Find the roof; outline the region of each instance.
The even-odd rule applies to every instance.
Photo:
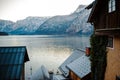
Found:
[[[75,73],[78,77],[83,78],[84,77],[91,72],[91,69],[89,57],[87,57],[84,53],[84,55],[80,57],[71,63],[67,65],[68,68]]]
[[[102,0],[95,0],[93,4],[92,10],[88,19],[88,22],[93,22],[93,18],[97,15],[94,14],[98,14],[100,10],[102,5],[101,6],[102,2],[106,2]]]
[[[21,75],[22,67],[24,63],[25,62],[29,60],[27,53],[27,50],[25,46],[17,46],[13,47],[0,47],[0,80],[5,80],[3,79],[8,80],[20,79]]]
[[[70,55],[71,56],[67,58],[64,62],[59,68],[61,72],[62,72],[65,77],[67,77],[69,74],[69,70],[66,66],[78,58],[84,54],[86,53],[84,51],[76,50]]]
[[[91,9],[93,6],[95,2],[94,0],[92,3],[88,5],[85,9]]]

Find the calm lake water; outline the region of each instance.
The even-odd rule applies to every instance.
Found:
[[[25,76],[26,80],[27,80],[30,75],[31,77],[31,72],[30,68],[32,67],[32,74],[33,74],[42,66],[40,65],[44,65],[49,71],[54,71],[55,74],[58,68],[64,61],[67,57],[69,57],[73,50],[77,49],[81,49],[85,50],[85,47],[88,46],[89,46],[89,37],[81,36],[57,36],[39,35],[35,35],[31,36],[33,35],[27,36],[27,35],[25,36],[0,36],[0,46],[26,46],[27,48],[28,55],[30,59],[30,61],[26,63],[25,64]]]

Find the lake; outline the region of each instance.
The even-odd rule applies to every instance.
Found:
[[[85,36],[67,36],[61,35],[63,36],[54,35],[56,36],[52,35],[27,35],[23,36],[19,35],[21,36],[0,36],[0,46],[26,46],[27,48],[28,55],[30,59],[30,61],[26,63],[25,64],[25,79],[27,80],[30,75],[31,77],[31,73],[33,74],[42,66],[40,65],[44,65],[49,71],[54,71],[55,74],[58,68],[64,61],[65,60],[69,57],[73,50],[74,51],[76,49],[81,49],[85,50],[85,47],[88,46],[89,46],[89,37]],[[32,73],[30,69],[32,68]]]

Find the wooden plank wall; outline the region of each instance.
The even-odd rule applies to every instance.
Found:
[[[94,24],[96,25],[94,25],[96,29],[100,29],[111,28],[120,28],[120,0],[116,0],[116,11],[109,13],[108,10],[108,2],[106,2],[102,5],[100,10],[98,14],[95,14],[99,16],[95,17],[96,19],[94,20],[96,20]],[[102,6],[103,6],[103,7],[102,8]]]
[[[70,71],[70,78],[73,80],[83,80],[81,79],[75,74],[73,73],[75,72]]]

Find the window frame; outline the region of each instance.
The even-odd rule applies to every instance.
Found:
[[[116,0],[109,0],[108,3],[108,12],[110,13],[116,11]]]
[[[114,49],[114,36],[108,36],[108,40],[107,48],[112,49]],[[112,41],[113,42],[110,42],[108,41]],[[111,44],[111,43],[112,43],[112,47]],[[112,39],[113,40],[111,40],[111,39]],[[109,43],[110,43],[110,44],[109,45]]]

